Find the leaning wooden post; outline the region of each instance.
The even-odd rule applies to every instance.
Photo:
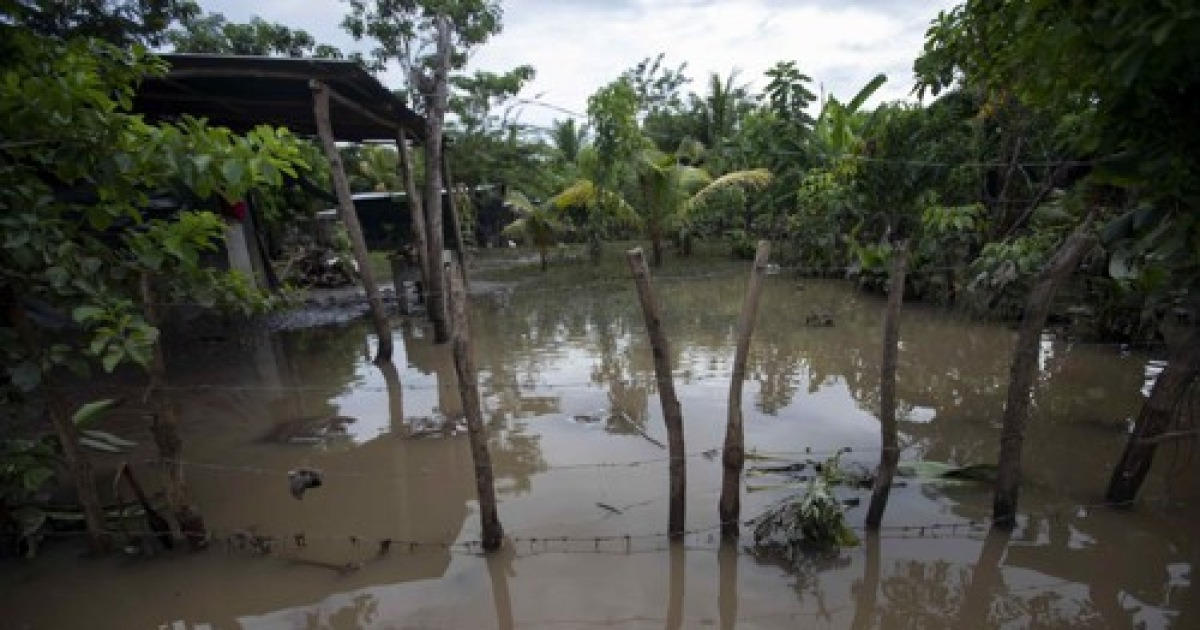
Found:
[[[894,242],[888,300],[885,313],[883,347],[880,376],[880,402],[881,456],[873,486],[871,499],[866,518],[866,527],[870,530],[878,530],[888,501],[893,478],[898,464],[899,449],[897,432],[895,391],[898,347],[898,327],[903,298],[906,271],[908,242],[906,238]]]
[[[151,359],[148,369],[149,386],[147,391],[153,410],[151,429],[158,451],[168,511],[166,519],[169,526],[171,537],[178,543],[188,542],[193,549],[203,547],[207,541],[206,527],[200,514],[188,500],[182,460],[183,441],[180,435],[175,408],[166,390],[166,365],[160,337],[153,342]],[[162,330],[151,273],[143,273],[140,279],[140,289],[145,320],[153,327]]]
[[[320,139],[330,166],[335,191],[339,204],[339,214],[350,238],[353,253],[367,297],[374,325],[379,341],[375,361],[389,361],[393,353],[393,343],[389,322],[371,269],[368,251],[355,208],[341,158],[335,142],[329,115],[329,88],[322,82],[312,80],[310,84],[314,98],[314,112]]]
[[[467,273],[467,254],[459,206],[455,191],[455,187],[452,177],[447,152],[443,149],[442,156],[442,177],[447,196],[447,202],[450,215],[451,227],[454,237],[453,245],[458,257],[460,275],[462,276],[464,287],[469,287],[469,279]]]
[[[1166,366],[1158,376],[1148,398],[1142,407],[1118,464],[1114,470],[1106,492],[1106,500],[1118,504],[1128,504],[1133,501],[1151,467],[1158,444],[1172,436],[1164,435],[1178,412],[1180,402],[1184,400],[1200,372],[1200,330],[1193,329],[1172,353]]]
[[[1037,373],[1041,334],[1046,322],[1054,295],[1092,243],[1089,234],[1094,213],[1089,213],[1081,225],[1074,230],[1039,275],[1030,293],[1015,345],[1001,435],[997,479],[993,504],[993,521],[995,525],[1006,528],[1014,527],[1016,519],[1021,453],[1033,384]]]
[[[663,330],[660,309],[642,249],[636,248],[626,252],[646,323],[651,345],[659,395],[668,436],[669,470],[669,517],[668,534],[673,539],[681,539],[685,532],[686,488],[686,458],[684,450],[684,431],[681,407],[675,392],[673,383],[669,344]]]
[[[469,323],[466,311],[466,297],[459,273],[452,262],[445,275],[450,287],[450,307],[452,322],[452,350],[455,368],[458,379],[464,414],[466,419],[475,472],[476,485],[480,509],[483,549],[490,551],[500,548],[503,535],[503,529],[498,517],[491,461],[483,421],[478,383],[478,376],[471,353]]]
[[[427,235],[424,208],[420,191],[416,185],[412,159],[408,146],[408,133],[404,130],[400,130],[397,140],[397,147],[399,155],[398,165],[405,191],[409,209],[411,231],[413,242],[413,246],[417,253],[422,283],[422,292],[428,285],[430,272],[428,250],[426,242]],[[399,286],[396,293],[399,294]]]
[[[745,301],[736,327],[736,342],[727,413],[727,427],[722,458],[723,466],[722,489],[718,509],[722,536],[727,539],[737,539],[739,535],[741,480],[741,475],[744,463],[744,430],[742,408],[742,394],[749,348],[770,251],[770,242],[762,239],[758,244]]]

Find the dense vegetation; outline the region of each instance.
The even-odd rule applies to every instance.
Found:
[[[558,241],[586,242],[597,257],[604,241],[645,236],[657,265],[668,255],[687,256],[697,240],[727,244],[733,256],[749,258],[759,237],[775,241],[780,260],[806,274],[848,275],[867,288],[883,288],[893,242],[909,240],[909,295],[1012,317],[1019,315],[1034,278],[1078,225],[1096,225],[1096,241],[1069,290],[1074,313],[1099,336],[1136,341],[1159,337],[1173,315],[1194,313],[1200,257],[1200,165],[1200,11],[1186,2],[1074,4],[972,0],[934,19],[914,68],[920,102],[867,104],[886,78],[880,75],[847,99],[815,96],[801,60],[780,60],[753,86],[734,73],[705,77],[692,92],[685,64],[671,68],[664,54],[644,61],[595,91],[583,116],[565,118],[546,130],[524,125],[514,113],[536,69],[525,65],[503,73],[467,72],[465,52],[501,30],[500,5],[482,0],[383,2],[351,1],[344,25],[352,35],[375,40],[370,58],[343,54],[300,30],[259,20],[237,25],[186,0],[61,2],[18,0],[0,8],[0,52],[6,61],[0,86],[0,296],[4,367],[3,396],[13,407],[69,370],[112,369],[126,363],[152,368],[158,336],[154,299],[254,308],[264,302],[239,275],[211,270],[199,261],[222,237],[221,205],[256,191],[270,220],[282,221],[313,206],[283,189],[285,177],[305,176],[325,187],[330,166],[314,145],[275,128],[237,135],[195,120],[152,126],[130,111],[139,78],[165,71],[149,47],[196,52],[354,58],[373,70],[399,61],[413,85],[392,86],[424,114],[450,113],[445,130],[453,179],[474,191],[473,217],[508,212],[506,234],[538,248],[545,268]],[[403,189],[396,150],[384,147],[342,148],[356,190]],[[0,503],[19,501],[46,478],[42,459],[5,456]],[[444,26],[455,49],[440,68],[415,52],[415,43]],[[86,479],[87,467],[71,453],[76,438],[67,411],[50,409],[76,480]],[[147,211],[163,193],[185,202],[181,211],[164,216]],[[33,452],[31,443],[4,442],[4,448]],[[418,174],[442,168],[417,157]]]

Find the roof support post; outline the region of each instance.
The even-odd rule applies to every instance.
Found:
[[[393,342],[389,322],[371,268],[367,247],[358,218],[341,158],[337,148],[331,125],[329,111],[330,89],[321,81],[310,81],[313,94],[314,114],[321,143],[330,165],[335,192],[338,199],[339,214],[350,238],[353,253],[367,297],[374,326],[379,339],[375,359],[377,363],[391,360],[393,352]]]
[[[409,208],[411,232],[413,240],[413,246],[417,253],[418,262],[421,273],[422,287],[428,287],[430,274],[427,241],[427,232],[422,194],[416,184],[412,160],[408,145],[408,132],[402,127],[398,133],[396,143],[399,157],[398,164],[402,183],[404,187]]]

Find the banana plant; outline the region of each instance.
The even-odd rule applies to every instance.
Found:
[[[539,251],[540,265],[543,272],[547,269],[547,258],[549,249],[557,244],[557,237],[565,228],[557,210],[550,204],[535,205],[521,192],[513,191],[506,197],[506,202],[519,216],[501,231],[505,236],[522,239],[533,245]]]
[[[859,148],[861,142],[856,123],[856,116],[865,102],[882,86],[886,79],[885,74],[878,74],[862,88],[851,100],[844,104],[834,97],[830,95],[822,105],[821,111],[813,128],[813,136],[821,153],[835,161],[846,154],[856,152]]]

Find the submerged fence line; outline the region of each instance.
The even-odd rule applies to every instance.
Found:
[[[808,449],[797,451],[764,451],[751,449],[747,451],[748,458],[781,461],[799,457],[810,457],[833,456],[858,452],[877,452],[881,448],[877,446],[847,446],[834,449]],[[665,456],[624,462],[616,461],[550,465],[540,468],[537,472],[568,470],[631,468],[671,462],[673,458]],[[285,478],[289,470],[188,460],[175,460],[181,465],[193,468],[272,476]],[[322,469],[321,473],[323,477],[394,479],[406,478],[404,475],[387,475]],[[702,458],[714,462],[723,451],[723,447],[712,447],[707,449],[686,453],[682,459]],[[138,463],[145,465],[154,465],[162,463],[160,459],[146,459]],[[788,471],[768,471],[772,472],[790,472]]]
[[[393,553],[421,553],[431,551],[445,551],[458,554],[483,555],[482,539],[423,540],[373,535],[367,536],[346,532],[336,534],[295,531],[288,533],[262,533],[254,526],[209,529],[209,543],[222,547],[227,553],[246,552],[265,556],[306,549],[312,543],[343,543],[377,553],[371,559],[381,558]],[[578,553],[624,555],[664,552],[674,547],[668,543],[671,534],[666,531],[582,536],[504,536],[509,548],[519,557],[547,554]],[[928,540],[961,539],[982,540],[992,525],[991,518],[982,518],[881,525],[876,536],[882,539]],[[691,551],[714,551],[720,548],[719,530],[726,523],[714,522],[707,525],[689,528],[683,532],[682,548]],[[1021,512],[1018,519],[1043,518],[1053,520],[1080,516],[1079,511],[1108,507],[1130,507],[1128,503],[1096,502],[1065,505],[1064,510]],[[85,536],[84,531],[48,531],[38,534],[45,538],[75,538]],[[1166,496],[1137,500],[1135,504],[1169,504],[1177,508],[1187,506]],[[113,533],[133,537],[147,537],[160,533],[143,528],[127,528]],[[739,525],[754,527],[762,515],[736,521]],[[866,533],[865,525],[847,524],[848,529]],[[649,541],[660,543],[653,547],[640,547],[636,543]],[[361,569],[349,563],[343,567],[332,565],[328,568]],[[137,512],[129,512],[128,517],[138,516]]]

